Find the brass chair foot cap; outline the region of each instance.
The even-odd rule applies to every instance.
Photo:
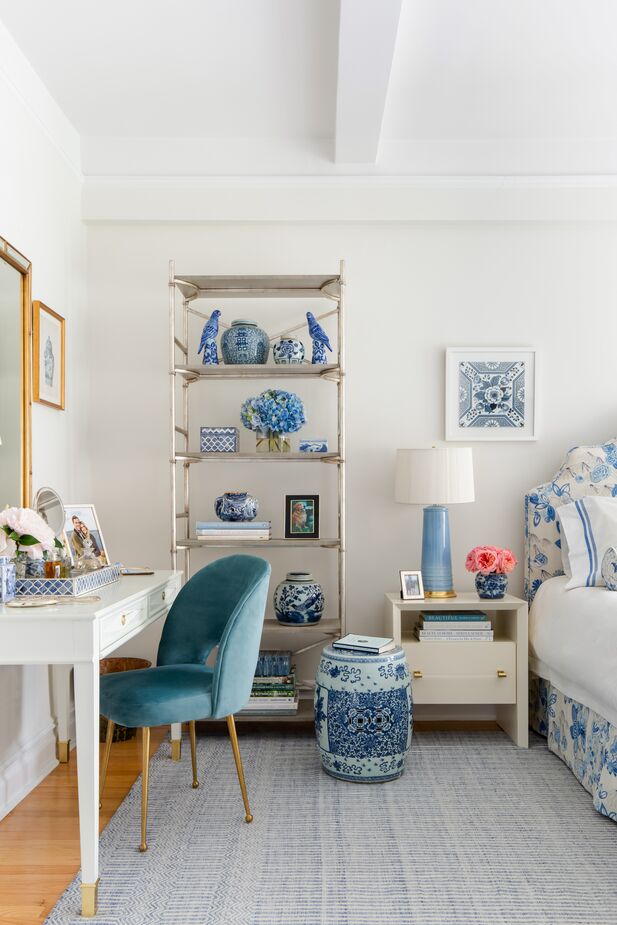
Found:
[[[197,789],[199,786],[199,781],[193,781],[192,783],[192,787],[193,789]]]
[[[245,817],[246,824],[247,823],[252,823],[253,819],[253,817],[251,814],[247,814]]]
[[[103,809],[102,808],[102,802],[99,802],[99,810]]]
[[[140,844],[139,847],[139,852],[143,853],[147,851],[148,849],[148,845],[146,844]]]

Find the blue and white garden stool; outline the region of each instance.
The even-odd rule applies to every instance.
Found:
[[[329,775],[344,780],[362,783],[385,782],[397,778],[403,773],[406,755],[410,747],[413,727],[413,705],[409,667],[403,649],[398,647],[382,654],[368,654],[335,648],[329,645],[323,649],[316,677],[315,704],[315,730],[323,768]]]

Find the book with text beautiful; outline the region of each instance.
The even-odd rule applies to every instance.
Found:
[[[488,617],[487,613],[483,611],[475,611],[459,612],[453,611],[449,612],[445,611],[421,611],[420,616],[427,622],[465,622],[486,621]]]

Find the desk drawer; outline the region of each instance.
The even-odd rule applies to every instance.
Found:
[[[496,640],[492,642],[421,642],[404,638],[402,644],[405,650],[412,675],[413,700],[419,704],[511,704],[516,702],[516,643],[509,640]]]
[[[105,650],[110,645],[147,621],[148,616],[147,603],[145,599],[103,618],[100,625],[100,642],[101,650]]]
[[[159,589],[151,593],[148,598],[148,612],[150,617],[159,614],[163,611],[169,609],[180,589],[180,580],[179,576],[170,580],[166,585],[164,589]]]

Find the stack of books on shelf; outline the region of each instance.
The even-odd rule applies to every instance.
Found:
[[[481,611],[444,612],[421,612],[421,621],[416,625],[415,633],[419,641],[493,641],[493,629],[487,614]]]
[[[231,522],[218,520],[207,522],[196,521],[196,537],[203,540],[214,538],[220,540],[239,539],[257,541],[269,540],[271,536],[271,522],[250,521],[246,522]]]
[[[294,716],[298,710],[298,693],[292,663],[292,653],[288,651],[264,651],[260,652],[249,700],[245,707],[240,711],[240,715],[249,716]]]

